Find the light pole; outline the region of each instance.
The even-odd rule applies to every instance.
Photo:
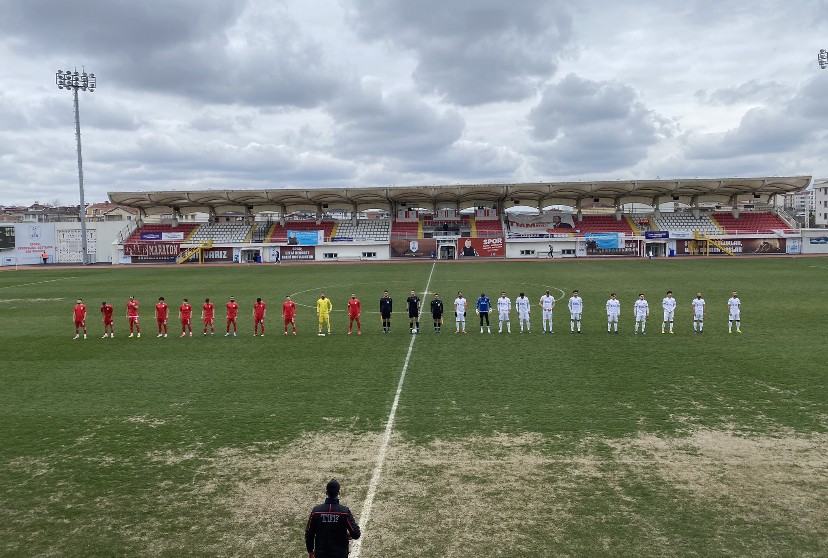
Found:
[[[75,72],[58,70],[56,74],[56,83],[59,89],[64,89],[73,91],[74,101],[75,127],[77,144],[77,153],[80,199],[80,209],[79,214],[81,226],[82,258],[83,265],[87,265],[88,256],[87,251],[86,208],[84,198],[84,190],[81,145],[81,136],[79,118],[78,90],[93,92],[97,85],[94,73],[88,74],[84,71],[79,73],[75,68]]]
[[[828,68],[828,53],[825,49],[821,49],[818,54],[818,63],[821,69],[825,69]]]

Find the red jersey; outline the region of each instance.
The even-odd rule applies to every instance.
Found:
[[[112,305],[107,304],[101,307],[101,312],[103,316],[104,323],[108,325],[112,323],[113,319],[113,315],[114,309]]]
[[[361,313],[361,304],[359,300],[354,298],[348,301],[348,312],[350,317],[358,317]]]
[[[296,311],[296,304],[292,301],[286,301],[283,305],[283,316],[286,318],[291,318],[295,317]]]
[[[185,303],[180,306],[181,319],[188,321],[192,318],[192,307],[189,303]]]
[[[130,300],[127,305],[127,315],[130,317],[138,317],[138,300]]]
[[[227,312],[227,319],[236,319],[238,310],[239,306],[238,303],[234,302],[229,302],[226,304]]]
[[[83,304],[76,304],[74,307],[74,321],[78,323],[83,322],[86,316],[86,306]]]
[[[264,319],[266,307],[266,303],[262,301],[263,302],[258,302],[254,303],[254,317],[258,320]]]
[[[202,308],[203,308],[204,320],[212,320],[214,316],[214,303],[205,303]]]
[[[162,302],[155,305],[156,310],[156,317],[158,321],[163,321],[167,320],[168,314],[168,304]]]

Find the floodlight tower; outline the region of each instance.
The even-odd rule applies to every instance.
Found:
[[[825,69],[828,68],[828,53],[825,49],[821,49],[818,54],[818,63],[821,69]]]
[[[81,145],[81,136],[79,118],[78,90],[94,92],[97,85],[94,73],[87,74],[84,69],[80,74],[75,68],[74,72],[67,70],[58,70],[56,74],[56,83],[59,89],[65,89],[73,92],[75,123],[80,199],[80,205],[79,216],[81,225],[82,261],[83,265],[87,265],[88,261],[87,248],[86,209],[84,198],[84,190]]]

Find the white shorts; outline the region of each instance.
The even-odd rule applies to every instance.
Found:
[[[510,313],[507,311],[500,311],[499,314],[499,320],[502,321],[510,321]]]
[[[571,313],[571,318],[569,318],[573,321],[580,321],[581,319],[581,313]]]
[[[519,315],[519,319],[522,320],[529,321],[530,316],[529,312],[520,312]]]
[[[670,322],[674,321],[674,311],[664,311],[664,316],[663,321],[666,322]]]
[[[617,323],[619,318],[619,315],[617,314],[608,314],[608,323]]]
[[[703,313],[695,313],[694,316],[694,321],[703,321]]]
[[[729,320],[734,321],[739,321],[740,319],[740,312],[730,312],[729,315]]]
[[[646,321],[647,315],[645,314],[636,314],[635,319],[636,322],[642,322]]]
[[[542,310],[543,317],[543,320],[547,320],[551,321],[553,318],[553,310],[549,309],[546,309]]]

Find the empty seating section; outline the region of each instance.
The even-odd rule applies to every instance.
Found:
[[[260,222],[255,224],[255,227],[251,238],[251,242],[257,243],[261,243],[267,241],[267,234],[273,224],[269,222]]]
[[[613,215],[584,215],[582,221],[574,220],[574,232],[580,235],[587,233],[610,233],[614,232],[621,233],[632,236],[634,234],[627,220],[623,218],[618,222]]]
[[[217,223],[213,224],[202,224],[192,235],[187,241],[197,243],[212,240],[214,244],[241,243],[245,241],[251,229],[251,225],[234,223]]]
[[[678,212],[676,213],[662,213],[660,218],[654,219],[657,229],[661,231],[695,231],[713,234],[721,234],[721,230],[711,218],[709,214],[702,213],[697,220],[691,212]]]
[[[789,230],[790,226],[780,218],[770,213],[756,212],[742,212],[738,218],[734,218],[730,213],[714,213],[713,217],[727,234],[743,233],[744,234],[762,234],[771,233],[776,230]]]
[[[476,220],[475,226],[477,237],[496,237],[503,236],[504,230],[501,222],[498,218],[493,220]]]
[[[344,221],[340,222],[336,229],[336,233],[333,239],[335,241],[363,240],[380,241],[388,241],[390,234],[390,221],[384,220],[359,220],[356,225],[349,221]]]
[[[318,224],[314,221],[289,221],[283,226],[277,223],[273,233],[268,242],[287,242],[287,230],[305,231],[324,230],[324,236],[326,240],[330,238],[335,225],[334,221],[324,221]]]
[[[145,224],[133,232],[125,242],[125,244],[130,244],[152,242],[162,242],[165,240],[159,239],[142,239],[142,234],[151,233],[183,233],[183,240],[167,240],[171,242],[181,242],[186,241],[193,231],[195,229],[199,227],[199,223],[188,223],[175,226],[168,224]]]
[[[391,238],[417,238],[419,231],[419,222],[406,222],[394,221],[391,226]]]

